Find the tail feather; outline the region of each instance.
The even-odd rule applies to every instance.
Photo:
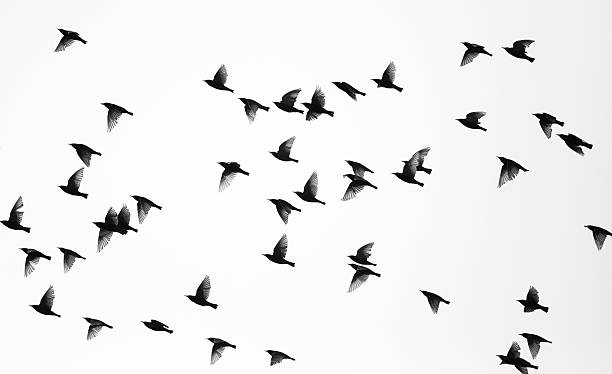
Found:
[[[265,106],[264,106],[259,107],[263,110],[267,112],[267,110],[268,112],[270,108]]]
[[[559,126],[563,126],[564,124],[565,123],[561,121],[557,121],[557,123]]]
[[[532,63],[535,61],[535,58],[531,57],[527,57],[528,61]]]
[[[363,92],[359,91],[355,91],[356,93],[362,96],[366,96],[367,95]]]
[[[131,115],[129,116],[133,116],[133,113],[132,112],[127,111],[124,113]]]
[[[546,313],[548,313],[549,308],[547,307],[542,307],[542,310]]]
[[[586,148],[591,149],[593,148],[593,145],[588,143],[585,143],[583,144]]]
[[[24,227],[23,229],[25,232],[30,233],[31,229],[32,228],[27,227]]]
[[[402,87],[394,86],[394,87],[398,92],[402,92],[403,90],[403,88]]]
[[[423,171],[428,174],[431,174],[432,170],[432,169],[422,167],[422,171]]]
[[[210,305],[213,309],[217,309],[218,305],[219,304],[215,304],[211,303]]]
[[[329,116],[333,117],[334,115],[334,111],[328,111],[326,112]]]
[[[173,333],[173,330],[171,330],[167,329],[166,331],[171,334]]]
[[[293,262],[288,262],[286,263],[292,267],[295,267],[295,263]]]

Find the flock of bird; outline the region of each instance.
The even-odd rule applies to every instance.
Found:
[[[93,222],[99,229],[97,248],[98,253],[108,245],[114,233],[125,234],[139,231],[130,225],[130,211],[126,204],[118,213],[110,206],[103,222]],[[357,249],[355,254],[347,256],[354,262],[349,264],[355,271],[347,292],[353,292],[367,281],[370,276],[381,277],[371,267],[378,266],[369,260],[374,243],[370,242]],[[350,180],[341,201],[351,200],[366,187],[379,189],[366,179],[366,173],[375,173],[359,161],[346,160],[353,173],[342,175]],[[402,171],[393,173],[401,181],[423,187],[423,183],[417,180],[417,172],[431,174],[432,170],[423,166],[426,157],[431,148],[427,147],[416,152],[404,164]],[[309,101],[302,104],[306,109],[305,121],[315,120],[323,114],[333,117],[334,112],[325,108],[325,94],[318,86]],[[512,365],[522,373],[527,374],[527,368],[539,368],[520,356],[520,345],[514,341],[506,355],[498,355],[502,364]],[[210,301],[211,282],[209,276],[205,276],[193,295],[185,295],[192,302],[200,306],[217,309],[218,305]],[[24,201],[20,196],[10,211],[9,218],[0,222],[7,228],[30,233],[30,228],[22,225]],[[519,171],[528,172],[526,168],[509,158],[499,156],[502,165],[497,188],[516,178]],[[219,162],[223,169],[219,185],[219,191],[224,191],[238,174],[250,176],[237,162]],[[287,234],[283,234],[274,247],[271,254],[263,254],[270,262],[294,267],[295,263],[286,259],[288,246]],[[302,190],[294,192],[302,201],[324,205],[327,204],[317,198],[318,178],[316,170],[306,182]],[[55,294],[54,289],[51,285],[38,303],[30,306],[40,314],[61,317],[53,309]],[[295,103],[302,89],[294,89],[283,95],[280,101],[273,103],[283,112],[304,114],[304,110],[296,108]],[[87,199],[88,194],[79,190],[84,171],[83,167],[70,176],[65,186],[58,186],[67,194]],[[538,291],[531,286],[524,300],[516,300],[522,305],[525,314],[539,310],[548,313],[548,307],[540,305]],[[132,116],[132,112],[118,105],[106,102],[101,104],[107,108],[107,132],[113,131],[123,113]],[[377,86],[402,92],[403,88],[395,84],[395,64],[390,62],[380,78],[372,79]],[[26,254],[24,274],[27,278],[34,270],[40,259],[51,260],[50,256],[31,248],[19,248]],[[151,208],[162,210],[161,206],[142,196],[134,195],[139,224],[143,224]],[[526,50],[534,41],[530,40],[519,40],[504,49],[513,57],[533,62],[534,58],[527,55]],[[546,138],[552,138],[552,125],[564,126],[564,122],[547,113],[534,113]],[[592,145],[573,134],[557,134],[570,149],[580,155],[584,155],[583,147],[592,149]],[[214,89],[234,93],[233,89],[227,87],[227,69],[221,64],[213,79],[203,81]],[[479,54],[491,55],[483,46],[473,43],[464,42],[466,50],[459,65],[463,66],[472,63]],[[278,150],[269,152],[277,159],[284,162],[300,162],[290,156],[295,137],[291,137],[278,146]],[[486,113],[479,110],[456,120],[467,128],[486,131],[481,122]],[[101,153],[83,144],[70,144],[86,167],[90,167],[92,156],[102,157]],[[286,225],[291,213],[300,209],[283,199],[269,199]],[[214,364],[228,347],[236,349],[236,345],[219,338],[210,337],[209,341],[213,344],[210,363]],[[546,339],[533,333],[521,333],[527,342],[532,358],[536,359],[542,343],[552,343]],[[62,37],[55,51],[63,51],[76,41],[87,43],[77,32],[60,29]],[[241,98],[248,121],[253,122],[259,109],[266,111],[271,109],[252,99]],[[112,329],[113,327],[99,319],[83,317],[88,324],[87,339],[92,339],[104,328]],[[77,259],[86,259],[74,250],[58,247],[63,255],[64,272],[69,272]],[[592,225],[587,225],[593,236],[598,250],[602,249],[606,237],[612,234],[606,229]],[[438,313],[440,303],[451,304],[448,300],[430,291],[422,290],[433,313]],[[332,83],[354,100],[367,94],[344,82]],[[173,333],[169,326],[157,320],[142,321],[146,327],[154,331]],[[282,351],[266,350],[271,357],[270,364],[275,365],[286,359],[296,360]]]

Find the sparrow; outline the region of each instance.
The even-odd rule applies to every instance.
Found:
[[[284,234],[274,247],[273,254],[262,254],[269,260],[275,263],[280,264],[286,264],[292,267],[296,264],[285,259],[287,253],[288,243],[286,234]]]
[[[235,91],[225,86],[227,79],[228,74],[225,65],[221,65],[217,72],[215,74],[213,79],[211,80],[204,80],[208,85],[216,89],[221,90],[229,91],[233,93]]]
[[[15,203],[10,213],[8,220],[4,220],[0,221],[3,225],[10,229],[24,231],[30,234],[31,228],[22,226],[21,223],[23,216],[23,212],[19,211],[24,206],[23,203],[22,197],[20,196]]]
[[[209,306],[213,308],[213,309],[217,309],[218,305],[208,301],[209,296],[211,287],[210,277],[207,274],[204,279],[200,284],[197,289],[194,295],[186,295],[186,297],[194,303],[203,306]]]
[[[316,197],[318,190],[318,179],[316,171],[314,171],[308,180],[305,185],[302,192],[298,191],[293,192],[298,195],[301,199],[307,202],[312,202],[319,203],[325,206],[325,202],[318,200]]]
[[[473,43],[465,42],[461,42],[466,48],[466,50],[461,61],[460,66],[464,66],[473,61],[475,57],[476,57],[480,54],[485,54],[491,56],[493,55],[487,52],[483,46]]]
[[[62,36],[59,43],[54,51],[57,52],[64,51],[67,47],[74,43],[74,41],[78,41],[84,44],[88,42],[80,37],[79,33],[63,29],[57,29],[61,32]]]
[[[231,182],[238,173],[243,174],[247,176],[250,174],[249,173],[241,169],[240,164],[236,162],[217,162],[225,169],[222,173],[220,182],[219,187],[220,192],[224,190],[229,186]]]
[[[85,168],[81,168],[71,175],[71,176],[68,180],[66,186],[57,186],[66,193],[70,195],[83,197],[83,198],[87,199],[88,195],[87,193],[83,193],[79,191],[80,185],[83,177],[84,169]]]
[[[290,91],[283,95],[280,102],[273,102],[279,109],[289,113],[296,112],[302,114],[305,112],[294,107],[297,97],[301,91],[301,89],[297,89]]]
[[[400,92],[404,89],[394,84],[395,76],[395,65],[393,61],[391,61],[382,75],[381,79],[371,79],[377,83],[377,87],[380,87],[394,89]]]
[[[543,306],[539,304],[539,297],[538,292],[532,285],[528,292],[525,300],[516,300],[524,306],[524,312],[529,313],[539,309],[547,313],[550,308]]]
[[[30,305],[34,310],[41,314],[46,315],[51,315],[61,317],[60,315],[51,310],[52,308],[55,297],[53,286],[50,286],[41,299],[38,305]]]

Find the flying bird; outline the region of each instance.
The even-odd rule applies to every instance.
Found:
[[[30,234],[31,228],[22,226],[21,222],[23,217],[24,212],[18,211],[24,207],[22,197],[20,196],[15,203],[10,213],[8,220],[4,220],[0,221],[3,225],[10,229],[24,231]]]
[[[544,112],[542,113],[535,113],[533,114],[539,121],[540,126],[547,138],[551,139],[552,131],[552,125],[555,124],[562,126],[564,125],[564,122],[557,120],[556,117]]]
[[[568,134],[557,134],[565,143],[572,150],[582,156],[584,156],[584,150],[580,147],[585,147],[589,149],[593,149],[593,145],[586,142],[581,139],[575,135],[570,133]]]
[[[372,263],[368,260],[371,255],[371,250],[375,242],[371,242],[364,245],[358,249],[355,255],[349,255],[348,257],[353,261],[357,263],[362,265],[377,266],[376,264]]]
[[[287,253],[288,243],[286,234],[284,234],[274,247],[273,254],[262,254],[269,260],[275,263],[280,264],[286,264],[292,267],[296,264],[285,259]]]
[[[378,277],[382,276],[380,274],[375,272],[368,268],[360,265],[354,264],[348,264],[356,271],[351,281],[348,291],[348,293],[352,292],[358,288],[364,283],[365,283],[370,275],[373,275]]]
[[[211,284],[210,279],[207,274],[204,279],[200,284],[196,290],[195,295],[186,295],[186,297],[194,303],[203,306],[209,306],[213,308],[213,309],[217,309],[218,305],[210,302],[208,300],[210,294]]]
[[[528,170],[516,162],[507,158],[498,156],[498,159],[502,162],[502,166],[498,183],[498,189],[507,182],[513,180],[518,174],[520,170],[527,172]]]
[[[66,193],[70,195],[83,197],[83,198],[87,199],[88,195],[87,193],[83,193],[79,191],[80,186],[83,176],[84,168],[80,168],[80,169],[73,173],[67,182],[66,186],[57,186],[61,189]]]
[[[130,213],[128,207],[124,204],[118,215],[118,227],[120,231],[125,232],[130,231],[137,232],[138,230],[134,228],[129,225],[130,219]]]
[[[211,355],[211,359],[210,363],[211,365],[218,361],[221,357],[226,347],[230,347],[234,349],[236,349],[236,345],[231,344],[221,339],[217,338],[208,338],[208,339],[213,345]]]
[[[162,331],[171,334],[173,333],[173,330],[170,330],[168,326],[165,324],[161,322],[154,319],[150,320],[152,321],[142,321],[143,324],[148,328],[154,331]]]
[[[463,125],[468,128],[473,129],[477,129],[485,131],[487,131],[487,129],[483,127],[479,126],[481,122],[479,120],[486,115],[486,112],[479,111],[477,112],[471,112],[466,115],[465,118],[463,118],[455,119],[458,121]]]
[[[301,199],[307,202],[319,203],[325,206],[325,202],[318,200],[316,197],[318,190],[318,177],[316,171],[312,173],[312,174],[304,186],[303,190],[302,192],[298,191],[293,192],[298,195]]]
[[[92,155],[96,155],[101,156],[102,154],[98,152],[83,144],[73,143],[69,144],[75,149],[78,156],[87,167],[89,168]]]
[[[437,315],[439,307],[440,302],[442,302],[446,304],[450,304],[450,301],[448,301],[438,295],[434,293],[422,290],[421,289],[422,294],[427,298],[429,305],[433,313]]]
[[[539,295],[537,290],[532,286],[531,286],[527,294],[526,299],[522,300],[516,300],[524,306],[524,312],[528,313],[539,309],[547,313],[550,308],[543,306],[539,304]]]
[[[295,140],[295,136],[294,136],[290,138],[281,143],[278,149],[278,151],[270,151],[270,152],[273,156],[279,160],[284,161],[288,161],[297,162],[299,161],[290,157],[290,153],[294,142]]]
[[[290,360],[295,361],[295,359],[284,353],[279,351],[271,350],[266,350],[267,353],[270,354],[271,358],[270,365],[271,366],[275,365],[286,359]]]
[[[301,212],[301,209],[299,209],[295,207],[286,201],[282,199],[267,199],[274,204],[276,208],[279,215],[285,224],[289,223],[288,222],[289,215],[290,215],[292,211],[296,211]]]
[[[524,374],[528,374],[528,368],[538,369],[538,366],[535,366],[520,357],[520,347],[517,342],[513,342],[507,354],[505,355],[497,355],[501,360],[500,365],[505,364],[515,366],[520,373]]]
[[[357,100],[357,94],[363,96],[367,95],[365,93],[358,90],[349,84],[345,82],[332,82],[335,86],[344,92],[355,101]]]
[[[527,343],[533,359],[536,359],[540,349],[540,343],[552,343],[552,342],[546,339],[534,334],[526,333],[521,333],[520,336],[524,337],[527,341]]]
[[[353,170],[353,174],[363,178],[364,177],[366,172],[374,173],[373,172],[373,171],[368,168],[364,165],[358,162],[349,160],[345,160]]]
[[[99,229],[97,251],[99,252],[107,245],[111,238],[113,233],[116,232],[125,235],[127,231],[119,226],[117,212],[111,207],[110,207],[105,217],[105,222],[93,222]]]
[[[57,248],[63,253],[63,259],[64,273],[67,273],[72,267],[74,263],[77,258],[85,260],[86,258],[82,256],[76,252],[72,250],[60,247]]]
[[[213,80],[204,80],[208,85],[216,89],[221,90],[229,91],[233,93],[233,90],[225,86],[227,79],[228,74],[225,65],[221,65],[217,72],[215,74]]]
[[[493,55],[486,51],[484,47],[480,45],[473,43],[465,42],[461,42],[466,48],[466,50],[461,61],[460,67],[466,65],[470,63],[480,54],[485,54],[491,56]]]
[[[258,109],[261,109],[265,111],[269,111],[269,107],[264,106],[260,104],[256,101],[251,99],[242,98],[238,98],[244,105],[245,112],[250,123],[252,123],[255,119],[256,113]]]
[[[333,117],[335,113],[324,108],[325,104],[325,95],[319,87],[316,88],[311,100],[311,103],[302,103],[308,110],[306,116],[306,120],[309,121],[317,119],[322,114],[326,114]]]
[[[41,258],[43,258],[49,261],[51,260],[51,257],[42,253],[37,250],[28,248],[19,248],[28,256],[26,256],[24,272],[24,276],[27,277],[34,271],[35,267],[38,263]]]
[[[138,215],[139,223],[142,224],[147,216],[150,209],[154,208],[162,210],[162,207],[156,204],[150,200],[144,197],[136,195],[130,196],[137,201],[137,211]]]
[[[382,75],[381,79],[371,79],[377,83],[377,87],[380,87],[394,89],[400,92],[404,89],[394,84],[395,76],[395,65],[393,61],[391,61]]]
[[[351,180],[341,200],[343,201],[347,201],[352,199],[360,192],[366,187],[371,187],[377,190],[377,187],[362,177],[356,175],[348,174],[343,175]]]
[[[122,114],[127,114],[133,117],[133,113],[120,106],[110,103],[106,102],[101,104],[108,109],[107,118],[107,132],[111,132],[116,125],[117,125],[118,121]]]
[[[612,236],[612,233],[605,229],[597,226],[589,225],[584,226],[590,230],[591,230],[594,239],[598,250],[601,250],[607,236]]]
[[[412,184],[416,184],[422,187],[425,185],[421,182],[415,180],[416,172],[418,171],[422,171],[428,174],[431,174],[432,170],[422,166],[424,162],[425,158],[430,150],[430,148],[428,147],[418,151],[413,155],[409,161],[403,161],[404,165],[403,169],[401,173],[397,172],[393,173],[397,177],[404,182]]]
[[[55,313],[52,309],[55,297],[54,289],[53,286],[50,286],[41,299],[38,305],[30,305],[34,310],[41,314],[46,315],[51,315],[61,317],[59,314]]]
[[[280,102],[273,102],[277,107],[282,110],[289,113],[296,112],[302,114],[305,112],[294,107],[297,97],[301,91],[301,89],[296,89],[291,91],[290,91],[283,95]]]
[[[88,42],[80,37],[79,33],[63,29],[57,29],[61,32],[62,36],[59,43],[54,51],[57,52],[64,51],[67,47],[74,43],[74,41],[78,41],[84,44]]]
[[[247,176],[250,174],[242,169],[241,170],[240,164],[236,162],[218,162],[224,169],[221,176],[219,187],[219,191],[223,191],[227,188],[238,173],[243,174]]]
[[[101,331],[103,327],[106,327],[110,329],[113,329],[113,327],[100,320],[92,318],[87,317],[83,317],[89,324],[88,330],[87,333],[87,340],[90,340],[97,336],[100,331]]]
[[[526,54],[526,48],[530,46],[535,41],[531,40],[520,40],[514,42],[512,47],[503,47],[509,54],[519,59],[524,59],[529,61],[533,63],[535,59],[531,57]]]

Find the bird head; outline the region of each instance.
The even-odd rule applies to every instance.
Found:
[[[397,172],[392,172],[394,173],[391,173],[399,178],[402,174],[403,173]]]
[[[110,103],[106,102],[100,104],[102,105],[108,108],[108,107]]]
[[[566,140],[568,136],[567,134],[557,134],[557,137],[558,135],[561,139]]]
[[[500,364],[501,366],[506,360],[506,356],[502,355],[497,355],[498,359],[499,357],[501,361]]]
[[[245,98],[239,98],[239,99],[242,103],[246,105],[247,103],[247,99]]]
[[[508,160],[504,157],[498,156],[498,159],[503,163],[504,163]]]
[[[21,250],[25,253],[27,254],[29,250],[28,248],[18,248]]]
[[[213,342],[217,339],[211,337],[206,339],[208,340],[213,343],[215,343]]]
[[[76,143],[70,143],[69,145],[73,147],[76,147]]]
[[[370,79],[375,82],[379,85],[380,85],[381,79],[375,79],[377,78],[374,79]]]
[[[518,334],[521,336],[526,338],[527,333],[520,333],[522,334]]]
[[[40,305],[28,305],[31,307],[35,309]]]
[[[512,50],[512,48],[508,47],[501,47],[505,50],[508,51]]]
[[[203,81],[209,84],[210,84],[214,81],[213,80],[207,79]]]
[[[461,45],[462,43],[465,47],[469,48],[471,44],[472,43],[466,42],[461,42]]]

